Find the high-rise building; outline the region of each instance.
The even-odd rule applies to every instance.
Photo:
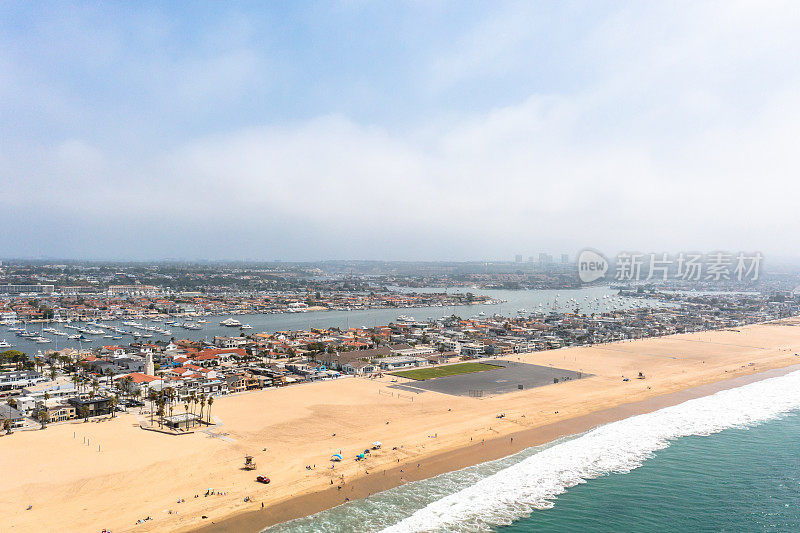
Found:
[[[562,264],[566,264],[569,263],[569,255],[567,254],[561,254],[561,262]]]
[[[521,254],[517,254],[515,257],[515,262],[517,263],[521,263],[523,260],[523,255]]]

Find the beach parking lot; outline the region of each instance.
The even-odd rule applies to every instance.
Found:
[[[520,386],[526,389],[553,384],[555,379],[559,381],[572,380],[588,377],[590,374],[546,366],[499,359],[491,361],[490,365],[497,365],[494,369],[448,376],[393,385],[389,388],[418,392],[430,391],[459,396],[487,396],[507,393],[520,390]]]

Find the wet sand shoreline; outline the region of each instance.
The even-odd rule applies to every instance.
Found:
[[[326,489],[297,495],[260,509],[244,511],[199,527],[194,527],[183,530],[210,533],[229,531],[257,532],[274,525],[320,512],[346,503],[345,498],[356,500],[411,482],[430,478],[445,473],[509,456],[530,447],[542,445],[561,438],[579,434],[601,425],[638,415],[648,413],[693,399],[713,394],[719,391],[734,388],[765,379],[781,376],[800,369],[800,363],[751,374],[747,374],[649,398],[591,412],[578,416],[528,429],[440,453],[421,459],[419,465],[402,464],[386,470],[380,469],[345,483],[339,489],[334,485]]]

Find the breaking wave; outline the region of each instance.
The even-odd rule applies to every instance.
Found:
[[[573,439],[559,442],[505,468],[476,481],[464,488],[429,503],[398,522],[384,529],[385,533],[433,531],[484,531],[491,530],[529,515],[532,511],[551,508],[556,498],[571,487],[610,473],[625,473],[637,468],[656,451],[666,448],[672,440],[688,436],[706,436],[734,427],[742,428],[779,417],[800,407],[800,370],[780,377],[767,379],[686,402],[598,427]]]

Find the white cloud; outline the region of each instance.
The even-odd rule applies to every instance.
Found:
[[[183,255],[227,257],[248,249],[248,257],[472,258],[507,257],[521,250],[571,251],[587,245],[611,251],[621,248],[648,251],[743,249],[785,254],[787,237],[800,230],[795,208],[799,167],[795,145],[800,129],[798,55],[797,14],[793,4],[773,10],[747,4],[634,4],[612,15],[575,46],[593,73],[581,89],[567,94],[532,95],[520,102],[445,120],[418,118],[417,125],[400,132],[386,125],[360,123],[339,114],[280,124],[259,124],[198,136],[153,149],[149,158],[133,157],[122,148],[78,138],[57,142],[26,158],[0,152],[0,175],[13,176],[15,205],[40,206],[112,219],[102,231],[121,232],[112,215],[128,212],[130,220],[166,220],[162,234],[154,236],[153,248],[168,251],[187,225],[208,236]],[[238,48],[187,67],[185,99],[213,102],[265,72],[257,56]],[[523,19],[508,27],[508,38],[488,50],[479,50],[506,16],[477,29],[477,35],[445,77],[455,85],[464,77],[486,75],[485,65],[506,54],[517,63],[529,41]]]

